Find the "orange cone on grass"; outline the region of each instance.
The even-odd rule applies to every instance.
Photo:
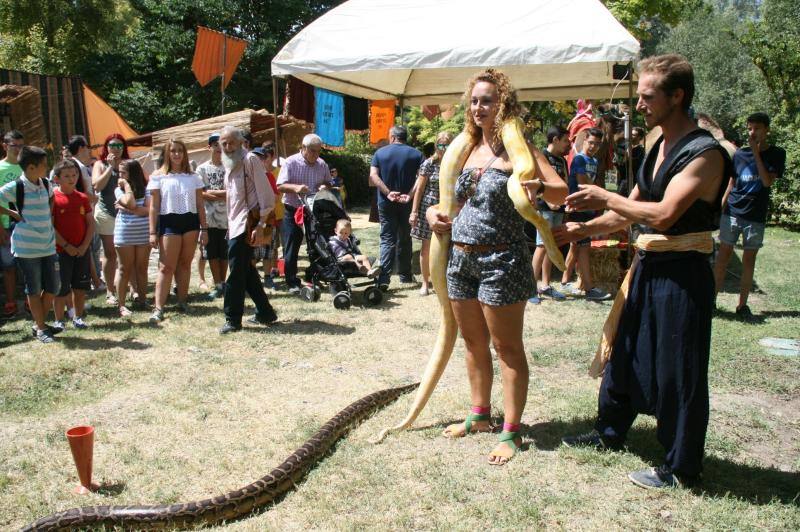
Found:
[[[66,431],[66,436],[69,442],[72,454],[78,473],[80,485],[75,488],[74,492],[80,494],[86,494],[99,488],[97,484],[92,484],[93,441],[94,443],[94,428],[90,426],[77,426]]]

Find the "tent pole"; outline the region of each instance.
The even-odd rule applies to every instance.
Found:
[[[405,125],[404,108],[404,98],[402,95],[399,100],[400,110],[401,125],[403,126]]]
[[[222,63],[221,84],[221,115],[225,115],[225,76],[227,48],[227,37],[224,31],[223,32]]]
[[[625,128],[626,144],[627,185],[629,194],[632,190],[634,181],[633,171],[632,150],[631,140],[632,122],[634,109],[633,104],[633,62],[631,61],[628,66],[628,77],[629,81],[628,86],[628,115]],[[628,265],[632,263],[633,236],[633,224],[630,224],[628,231],[627,256]]]
[[[278,115],[278,87],[277,89],[278,78],[273,75],[272,80],[273,105],[274,123],[275,152],[277,163],[280,167],[280,144],[279,140],[280,136],[279,132]]]

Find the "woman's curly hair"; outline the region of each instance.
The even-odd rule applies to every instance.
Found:
[[[509,77],[500,71],[490,68],[476,74],[468,80],[466,90],[463,97],[465,108],[465,121],[464,130],[476,145],[481,139],[481,130],[475,123],[470,112],[470,103],[472,90],[478,82],[489,82],[496,87],[499,100],[499,106],[493,130],[493,139],[496,146],[501,145],[501,126],[506,120],[520,115],[521,109],[516,92],[512,86]]]

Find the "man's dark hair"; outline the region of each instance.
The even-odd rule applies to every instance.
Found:
[[[752,123],[761,124],[768,128],[770,127],[770,118],[766,113],[762,112],[755,112],[757,113],[750,114],[747,118],[746,123]]]
[[[604,135],[602,130],[598,128],[594,127],[587,129],[587,133],[586,137],[593,136],[602,139]]]
[[[85,137],[81,135],[73,135],[69,140],[67,146],[68,150],[71,155],[75,156],[82,147],[88,147],[88,143]]]
[[[77,173],[79,181],[82,177],[82,173],[79,166],[74,160],[70,159],[64,159],[56,164],[53,170],[53,174],[60,177],[62,171],[67,168],[74,168],[79,172]]]
[[[40,148],[32,146],[24,146],[21,150],[18,162],[19,165],[25,172],[29,166],[38,166],[43,161],[47,161],[47,155],[46,151]]]
[[[637,126],[632,128],[632,132],[636,132],[640,138],[644,139],[646,135],[644,128]]]
[[[7,144],[14,140],[24,140],[24,136],[22,132],[13,129],[8,131],[7,131],[3,137],[3,143]]]
[[[562,126],[558,125],[554,125],[549,128],[546,133],[547,143],[549,144],[553,143],[557,139],[559,139],[568,134],[568,131]]]
[[[268,155],[274,156],[275,154],[275,145],[273,141],[265,141],[262,145],[261,147],[263,148],[265,154]]]
[[[399,125],[395,125],[390,130],[390,136],[394,137],[398,140],[403,143],[407,143],[408,132],[406,127]]]
[[[248,130],[248,131],[243,132],[243,139],[247,141],[249,146],[252,148],[253,146],[253,137],[252,133]]]
[[[688,112],[692,102],[695,90],[693,68],[686,58],[678,54],[667,54],[645,58],[639,64],[639,74],[652,73],[660,75],[659,88],[669,95],[679,88],[685,92],[682,104],[683,109]]]

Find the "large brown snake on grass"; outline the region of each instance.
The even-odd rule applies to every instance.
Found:
[[[82,528],[116,527],[126,529],[185,528],[235,519],[271,502],[289,491],[336,442],[359,422],[404,394],[416,388],[418,383],[375,392],[353,403],[335,415],[316,433],[282,463],[265,476],[242,488],[213,498],[169,505],[99,506],[76,508],[49,515],[26,526],[23,530],[70,530]]]

